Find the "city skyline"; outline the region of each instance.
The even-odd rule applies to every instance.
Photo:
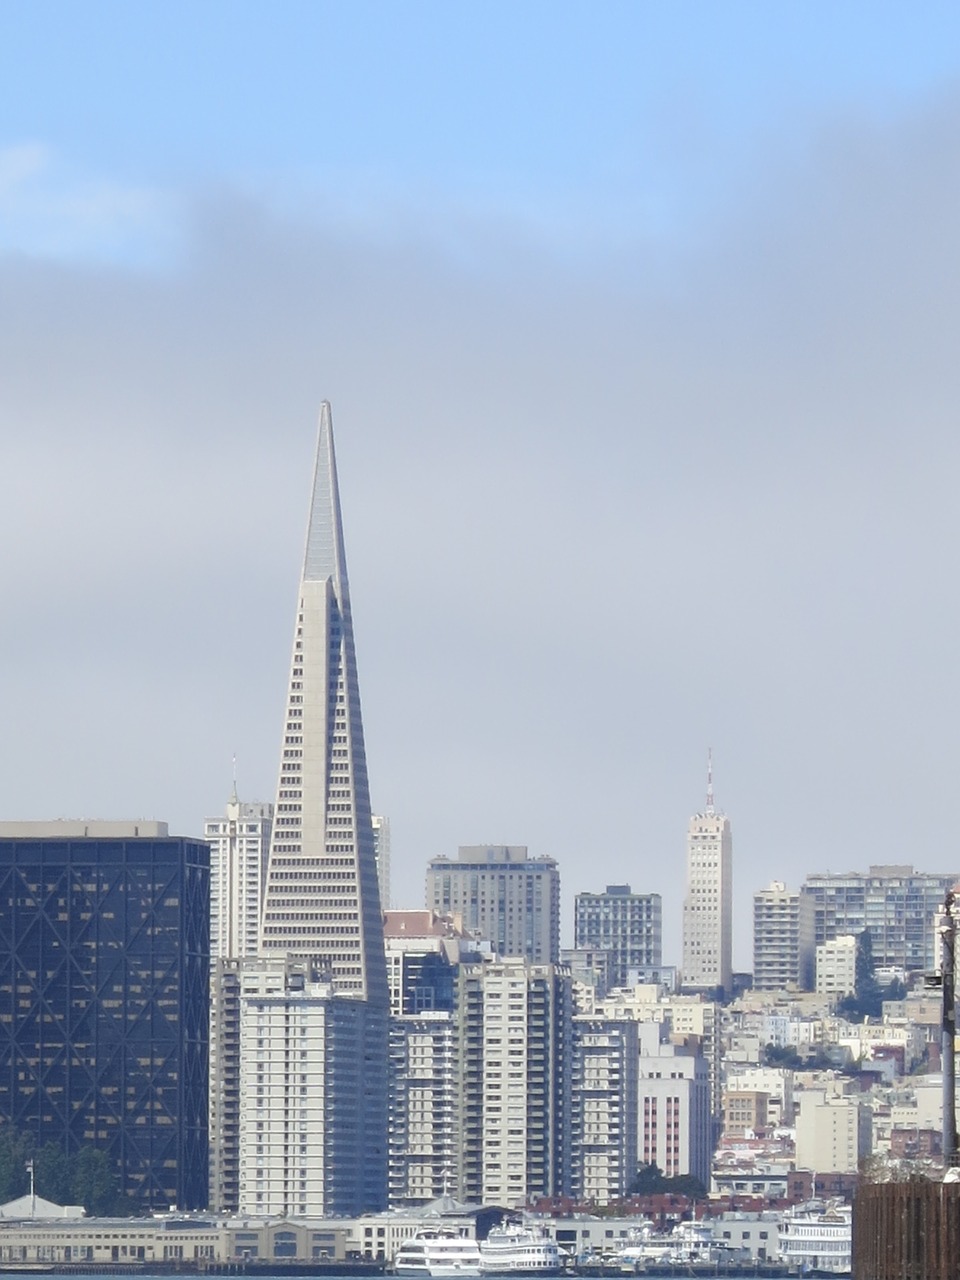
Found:
[[[724,3],[692,22],[685,7],[559,5],[418,6],[402,19],[359,6],[294,6],[267,25],[253,8],[214,4],[102,8],[82,16],[40,5],[10,9],[0,59],[0,464],[16,482],[0,516],[5,558],[3,812],[12,817],[153,815],[195,835],[229,795],[234,753],[243,800],[271,799],[281,710],[308,428],[324,395],[336,403],[363,674],[371,802],[391,820],[394,884],[420,882],[425,861],[469,843],[522,844],[562,866],[566,941],[574,894],[621,882],[662,897],[665,956],[679,953],[685,820],[698,795],[703,749],[715,746],[719,797],[737,820],[736,939],[748,939],[752,894],[770,881],[904,860],[935,873],[952,790],[956,688],[951,642],[960,606],[943,588],[957,523],[950,481],[957,455],[953,228],[960,205],[960,13],[932,3],[919,19],[890,5],[776,8]],[[573,584],[589,593],[589,637],[570,598]]]

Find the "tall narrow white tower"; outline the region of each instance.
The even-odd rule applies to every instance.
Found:
[[[211,958],[237,958],[257,954],[264,874],[272,824],[273,806],[268,804],[240,802],[235,784],[224,815],[205,820],[204,836],[211,848]]]
[[[715,808],[712,775],[712,754],[708,754],[707,791],[705,808],[691,817],[687,837],[687,888],[683,911],[682,983],[683,989],[709,991],[721,988],[729,995],[732,987],[732,837],[729,819]]]
[[[257,960],[242,962],[239,993],[240,1031],[239,1209],[243,1213],[353,1215],[385,1207],[387,1190],[387,1026],[389,1005],[382,922],[330,409],[322,405],[303,568],[298,597],[273,829],[266,871]]]
[[[275,814],[265,885],[260,942],[261,955],[284,954],[311,958],[320,979],[330,983],[334,994],[351,995],[388,1007],[381,912],[345,554],[336,469],[330,404],[322,405],[304,562],[296,618]]]

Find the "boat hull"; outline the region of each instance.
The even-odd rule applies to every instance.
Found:
[[[395,1266],[395,1275],[402,1277],[426,1276],[440,1280],[449,1280],[449,1278],[461,1277],[465,1280],[472,1277],[478,1277],[482,1274],[479,1265],[461,1265],[442,1263],[433,1263],[425,1265],[404,1264],[400,1263]]]

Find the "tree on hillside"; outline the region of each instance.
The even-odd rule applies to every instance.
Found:
[[[876,978],[871,936],[866,929],[857,936],[855,967],[855,990],[853,994],[843,997],[837,1004],[836,1012],[851,1022],[863,1022],[867,1017],[878,1019],[882,1016],[883,1001],[902,999],[905,993],[904,984],[895,979],[885,987],[881,987]]]
[[[656,1164],[652,1163],[640,1167],[629,1189],[629,1194],[638,1196],[661,1194],[672,1194],[687,1197],[691,1199],[702,1199],[706,1197],[706,1190],[700,1180],[690,1174],[666,1177]]]

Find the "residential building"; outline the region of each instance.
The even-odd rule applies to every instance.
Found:
[[[368,1016],[367,1001],[336,993],[309,962],[288,956],[245,960],[241,970],[240,1020],[243,1049],[240,1068],[239,1213],[246,1215],[353,1214],[357,1204],[368,1203],[383,1196],[380,1152],[374,1151],[369,1161],[362,1140],[370,1130],[368,1086],[364,1078],[369,1059],[380,1052],[381,1026]]]
[[[611,984],[609,980],[611,953],[601,949],[566,949],[561,949],[561,963],[570,970],[573,986],[574,1010],[576,1014],[592,1014],[597,1002],[604,998]]]
[[[721,1063],[720,1006],[698,994],[664,996],[659,986],[651,984],[645,986],[612,989],[603,1000],[594,1001],[593,1015],[615,1019],[632,1018],[640,1022],[657,1024],[663,1027],[662,1039],[668,1039],[684,1051],[702,1057],[707,1067],[711,1114],[718,1127],[721,1113],[722,1083]]]
[[[381,815],[374,814],[371,819],[373,828],[374,850],[381,906],[382,910],[387,911],[391,905],[391,883],[390,854],[391,844],[389,819]]]
[[[459,847],[457,861],[439,855],[427,864],[426,906],[443,913],[460,913],[465,930],[479,938],[490,942],[497,957],[521,957],[537,965],[559,962],[560,900],[560,877],[555,859],[544,856],[529,858],[527,846],[481,846]]]
[[[789,1126],[793,1123],[794,1108],[793,1071],[784,1068],[751,1066],[739,1064],[727,1064],[727,1086],[729,1090],[763,1093],[766,1097],[766,1114],[768,1123],[775,1127]]]
[[[846,935],[818,944],[816,951],[816,992],[820,995],[838,998],[855,993],[858,946],[858,937]]]
[[[457,1011],[460,1052],[461,1159],[458,1200],[518,1208],[534,1197],[565,1195],[569,1189],[571,1006],[570,977],[560,966],[531,964],[517,957],[458,967]]]
[[[820,1173],[857,1173],[860,1163],[870,1152],[870,1114],[867,1103],[857,1095],[832,1095],[826,1090],[808,1089],[798,1094],[799,1111],[796,1122],[796,1167]]]
[[[49,1142],[72,1154],[91,1146],[107,1152],[122,1188],[141,1211],[203,1208],[207,1199],[209,922],[209,849],[204,842],[170,836],[165,822],[0,822],[0,1121],[33,1138],[38,1148]]]
[[[235,786],[223,816],[205,820],[204,838],[210,846],[211,919],[210,927],[211,957],[236,958],[257,954],[264,881],[273,817],[273,804],[240,802]]]
[[[384,912],[384,936],[391,1015],[412,1014],[430,1010],[452,1011],[455,1007],[456,965],[464,958],[479,959],[476,944],[464,934],[459,916],[446,916],[434,911],[421,910],[392,910]]]
[[[579,950],[602,950],[610,953],[608,983],[612,986],[626,986],[630,970],[660,968],[662,961],[662,910],[660,894],[634,894],[629,884],[607,886],[604,893],[580,893],[575,896],[575,947]]]
[[[571,1189],[575,1200],[603,1205],[626,1196],[637,1169],[638,1024],[632,1020],[617,1021],[577,1016],[573,1021],[572,1089],[571,1098]]]
[[[240,1181],[240,1130],[241,1108],[240,1082],[241,1058],[240,994],[243,960],[217,956],[211,962],[210,993],[209,1159],[209,1208],[216,1213],[236,1213],[239,1207]]]
[[[390,1021],[389,1126],[389,1205],[394,1209],[423,1205],[450,1194],[460,1180],[460,1126],[459,1045],[455,1013],[445,1009],[426,1009],[420,1012],[392,1015]]]
[[[704,809],[690,819],[687,840],[687,886],[683,912],[682,961],[681,969],[683,990],[732,992],[732,837],[729,819],[715,809],[712,781],[712,764],[708,764],[707,798]]]
[[[444,916],[430,910],[392,910],[383,915],[390,1001],[389,1144],[389,1203],[392,1209],[424,1205],[448,1194],[460,1184],[460,1139],[459,1044],[455,1011],[458,965],[464,957],[478,959],[473,942],[465,937],[458,916]]]
[[[209,1205],[217,1212],[236,1212],[239,1202],[240,1024],[239,1001],[239,972],[241,958],[257,955],[264,880],[272,826],[273,804],[239,801],[235,785],[223,815],[205,820],[204,837],[210,847],[211,908],[210,913],[211,963],[210,986]]]
[[[856,935],[866,931],[870,936],[873,962],[878,969],[893,969],[909,973],[933,970],[939,966],[935,918],[946,892],[958,881],[957,873],[920,873],[909,865],[873,865],[867,873],[823,874],[807,877],[800,892],[813,900],[815,940],[818,944],[846,935]]]
[[[814,904],[809,896],[787,888],[784,882],[775,880],[768,887],[754,895],[754,936],[753,989],[781,991],[793,986],[802,990],[812,990],[814,982]]]
[[[766,1092],[757,1090],[729,1089],[724,1094],[724,1124],[723,1133],[724,1139],[765,1136],[768,1123],[768,1096]]]

